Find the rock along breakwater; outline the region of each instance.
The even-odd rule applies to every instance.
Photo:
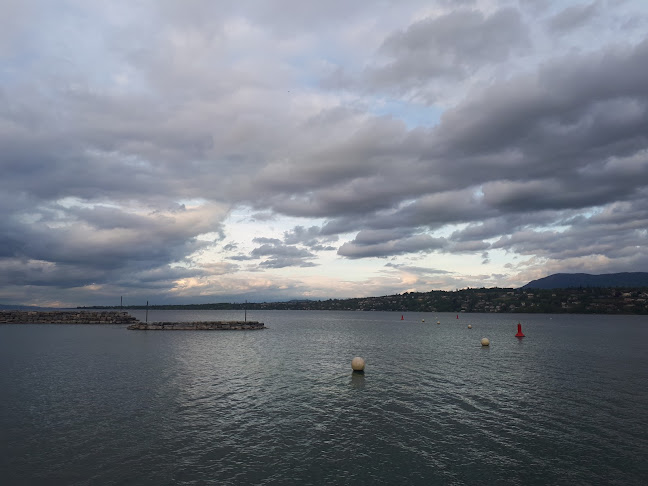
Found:
[[[45,324],[130,324],[138,321],[135,317],[131,316],[126,312],[116,311],[103,311],[99,312],[87,311],[30,311],[9,310],[5,311],[0,311],[0,324],[28,324],[32,323]]]
[[[255,321],[204,321],[200,322],[162,322],[146,323],[138,322],[128,326],[128,330],[257,330],[266,329],[264,323]]]
[[[0,314],[0,324],[29,324],[34,323],[43,324],[129,324],[128,330],[256,330],[265,329],[264,323],[255,321],[210,321],[188,322],[161,322],[145,323],[130,315],[126,312],[118,311],[36,311],[2,310]]]

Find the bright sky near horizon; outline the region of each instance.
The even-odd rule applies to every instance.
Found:
[[[648,2],[641,0],[566,0],[274,1],[141,0],[112,2],[0,0],[0,187],[0,303],[65,306],[126,304],[230,302],[355,297],[470,287],[516,287],[552,273],[648,271]]]

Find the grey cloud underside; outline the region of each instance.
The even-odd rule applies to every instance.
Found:
[[[303,226],[297,226],[290,230],[284,232],[283,240],[275,238],[259,237],[254,238],[253,242],[260,245],[252,250],[249,254],[238,254],[229,259],[241,261],[262,259],[258,265],[265,268],[306,267],[313,267],[318,265],[311,260],[317,258],[314,252],[333,251],[337,248],[324,243],[338,240],[336,236],[322,234],[321,228],[313,226],[307,228]]]
[[[258,266],[269,268],[300,267],[310,267],[318,265],[311,261],[316,255],[307,250],[293,245],[284,245],[279,239],[257,238],[254,241],[265,243],[251,251],[250,256],[253,259],[263,259]]]
[[[463,80],[481,69],[506,61],[513,55],[527,52],[532,45],[519,10],[506,7],[486,15],[475,9],[465,9],[459,8],[435,17],[429,17],[415,22],[405,29],[390,34],[379,48],[374,60],[368,63],[361,72],[356,73],[341,69],[336,70],[323,80],[323,86],[338,89],[353,89],[365,92],[383,92],[405,94],[420,97],[429,102],[442,100],[446,96],[445,83]]]
[[[458,107],[446,111],[438,127],[428,130],[420,129],[408,132],[396,123],[385,121],[383,127],[391,136],[380,136],[373,142],[353,133],[346,144],[347,154],[339,153],[335,160],[364,161],[354,165],[354,173],[346,173],[337,178],[319,165],[317,170],[331,177],[321,180],[318,173],[309,178],[310,168],[291,164],[292,175],[285,188],[286,196],[275,194],[270,201],[278,211],[299,216],[339,218],[345,213],[366,215],[392,208],[400,201],[415,199],[415,203],[403,209],[404,213],[427,213],[431,223],[433,211],[415,211],[415,206],[425,206],[419,199],[434,197],[448,188],[447,197],[453,192],[480,188],[484,198],[476,204],[475,220],[486,213],[586,207],[633,196],[634,191],[646,184],[645,151],[647,146],[648,102],[648,41],[631,48],[616,48],[581,56],[570,56],[546,65],[533,74],[513,78],[474,94]],[[357,174],[359,166],[366,174]],[[259,185],[266,183],[261,176]]]
[[[322,229],[317,226],[313,226],[306,228],[300,225],[293,228],[292,230],[284,232],[284,242],[287,244],[302,244],[308,247],[323,249],[324,247],[323,243],[329,243],[337,241],[337,235],[327,235],[323,234]]]
[[[405,236],[399,235],[392,232],[378,232],[367,230],[359,232],[353,241],[345,243],[338,249],[338,254],[345,257],[352,258],[381,257],[421,252],[425,253],[442,248],[445,244],[445,240],[440,238],[434,238],[425,234],[416,234]]]
[[[586,24],[590,21],[592,17],[596,15],[599,7],[599,1],[595,1],[588,4],[583,4],[570,6],[564,9],[549,19],[549,29],[554,32],[567,32]]]
[[[175,279],[207,275],[204,269],[171,266],[174,262],[182,262],[189,255],[210,247],[214,241],[198,240],[195,236],[208,231],[221,232],[218,214],[194,213],[179,205],[163,212],[133,213],[107,206],[81,207],[66,207],[54,203],[47,206],[32,205],[29,211],[24,207],[16,208],[15,213],[5,216],[0,237],[0,280],[6,285],[56,286],[63,288],[79,287],[112,283],[123,287],[152,288],[170,288]]]
[[[393,34],[387,38],[379,50],[389,60],[382,66],[367,68],[365,75],[368,82],[378,88],[410,89],[437,77],[463,78],[481,66],[506,60],[512,52],[529,47],[529,40],[519,12],[511,8],[505,8],[486,16],[477,10],[458,10],[435,18],[418,21],[410,26],[404,31]]]
[[[12,67],[0,72],[0,202],[4,212],[0,235],[0,272],[4,283],[69,287],[97,284],[168,288],[179,279],[213,274],[186,261],[192,254],[215,247],[198,237],[210,232],[223,241],[227,232],[222,223],[230,206],[252,207],[255,221],[271,221],[283,216],[321,219],[321,226],[296,226],[279,238],[257,237],[254,250],[228,258],[266,268],[316,266],[318,252],[337,250],[339,256],[353,259],[436,253],[481,253],[496,250],[563,260],[601,254],[628,267],[644,262],[648,165],[648,39],[624,38],[619,43],[575,50],[537,62],[531,55],[538,41],[530,35],[534,27],[565,38],[604,20],[611,10],[606,2],[586,2],[559,10],[550,2],[504,2],[486,13],[479,12],[479,2],[469,0],[424,18],[412,14],[458,4],[444,0],[402,13],[392,4],[380,4],[403,21],[371,37],[354,63],[337,62],[332,49],[313,61],[333,65],[309,72],[309,83],[331,88],[331,92],[306,92],[307,101],[293,101],[304,61],[275,63],[275,48],[298,53],[297,42],[314,42],[318,35],[349,35],[338,14],[343,5],[347,20],[361,23],[371,12],[369,2],[281,2],[282,7],[194,2],[180,7],[174,2],[145,2],[142,7],[156,22],[155,32],[127,22],[91,41],[103,44],[96,74],[87,70],[85,52],[48,47],[30,25],[52,28],[52,6],[33,13],[15,1],[6,8],[10,16],[0,20],[0,58]],[[446,108],[439,122],[413,128],[395,116],[378,116],[374,105],[398,95],[422,109],[439,102]],[[226,28],[259,32],[278,42],[261,55],[243,45],[226,45]],[[198,200],[219,207],[196,215],[182,200]],[[130,89],[115,88],[108,82],[124,71]],[[347,96],[331,106],[325,99],[341,93]],[[115,20],[110,9],[105,12],[107,25]],[[22,65],[10,64],[14,58],[26,59]],[[455,225],[441,237],[436,231]],[[223,251],[241,251],[231,243]],[[233,18],[242,24],[223,24]],[[146,213],[127,210],[146,207]]]
[[[385,267],[392,268],[399,270],[415,273],[422,275],[445,275],[451,273],[447,271],[438,269],[401,264],[398,264],[389,262],[385,264]]]
[[[547,64],[532,75],[520,76],[476,93],[456,108],[445,113],[439,126],[432,130],[419,130],[408,133],[399,144],[407,145],[408,158],[413,146],[420,150],[419,163],[404,163],[405,178],[419,181],[408,187],[399,184],[403,179],[375,181],[375,192],[385,191],[388,196],[402,192],[401,200],[408,196],[415,201],[388,212],[378,204],[354,223],[369,228],[402,227],[437,228],[439,223],[488,221],[516,213],[524,214],[531,225],[528,215],[553,211],[602,207],[620,200],[640,204],[645,195],[641,190],[648,182],[648,42],[644,41],[636,46],[611,48],[585,55],[567,57]],[[381,251],[358,251],[353,242],[340,249],[341,256],[367,256],[396,254],[401,251],[398,246],[385,241]],[[354,208],[349,207],[350,217],[335,217],[324,226],[325,231],[345,230],[351,227]],[[318,200],[317,193],[309,195],[309,207],[318,207],[317,215],[324,213],[317,203],[326,208],[331,192],[324,188]],[[372,202],[374,194],[358,194],[356,208]],[[505,233],[515,231],[516,225],[502,224],[498,230]],[[427,195],[422,187],[421,181],[427,182],[432,194]],[[443,186],[453,190],[443,192]],[[475,247],[485,247],[475,242]]]

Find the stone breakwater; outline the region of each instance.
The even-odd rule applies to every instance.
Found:
[[[26,311],[11,310],[7,311],[0,311],[0,323],[13,324],[26,324],[30,323],[49,324],[129,324],[139,321],[134,317],[130,316],[127,312],[109,311],[94,312],[90,311]]]
[[[253,321],[206,321],[202,322],[162,322],[146,323],[138,322],[128,326],[128,330],[256,330],[265,329],[264,323]]]

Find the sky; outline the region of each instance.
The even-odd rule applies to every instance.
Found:
[[[643,0],[553,0],[299,1],[116,0],[112,2],[0,0],[0,304],[54,306],[163,304],[344,298],[481,287],[519,287],[534,279],[561,272],[605,273],[648,270],[648,3]]]

